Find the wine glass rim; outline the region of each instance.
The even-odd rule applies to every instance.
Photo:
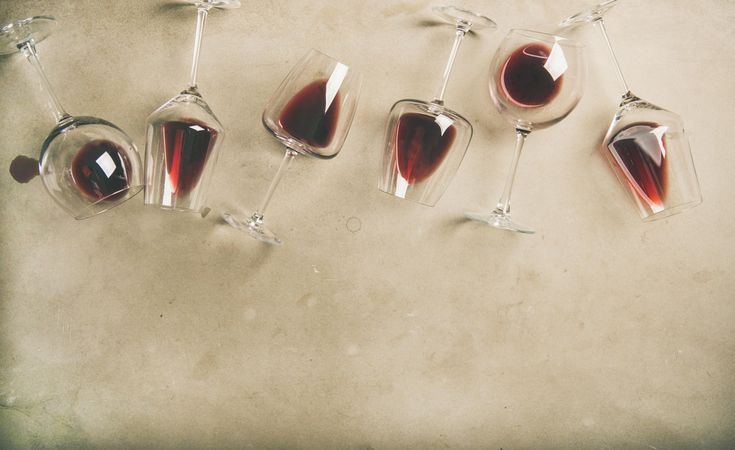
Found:
[[[42,15],[35,16],[31,16],[23,19],[20,19],[3,23],[0,27],[0,33],[4,33],[10,30],[15,27],[19,27],[31,23],[35,21],[45,21],[55,23],[56,19],[52,16]]]
[[[349,67],[349,64],[347,64],[330,55],[319,49],[314,47],[313,47],[303,56],[305,57],[309,55],[311,52],[316,53],[325,57],[335,62],[343,65]]]
[[[548,41],[552,41],[560,45],[565,46],[581,48],[585,47],[583,43],[561,36],[549,33],[526,29],[515,28],[510,30],[508,34],[521,35],[537,39]]]

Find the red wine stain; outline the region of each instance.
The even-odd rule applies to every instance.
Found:
[[[395,138],[397,165],[402,177],[410,184],[418,183],[431,176],[444,160],[455,139],[456,129],[454,125],[442,127],[437,117],[418,113],[406,113],[399,118]]]
[[[327,85],[328,79],[315,81],[304,87],[287,103],[279,117],[279,122],[283,129],[295,138],[311,146],[318,148],[324,148],[329,146],[335,134],[338,120],[340,100],[339,92],[334,93],[334,98],[328,98]],[[327,106],[327,101],[331,102]]]
[[[667,155],[666,141],[664,135],[665,129],[656,123],[644,122],[638,122],[629,125],[617,132],[608,144],[608,148],[615,158],[627,181],[638,195],[649,205],[663,208],[668,178],[666,167]]]
[[[22,183],[27,183],[37,176],[39,175],[39,163],[36,159],[21,155],[14,158],[10,165],[9,172],[15,181]]]
[[[531,108],[544,106],[554,99],[560,90],[563,79],[563,74],[555,79],[545,66],[552,51],[546,45],[535,43],[520,47],[512,53],[504,63],[500,76],[500,84],[505,95],[517,106]]]

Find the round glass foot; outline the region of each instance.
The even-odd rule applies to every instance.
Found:
[[[31,40],[35,45],[42,41],[52,33],[56,24],[55,18],[48,16],[36,16],[0,25],[0,55],[4,55],[18,52],[23,45]]]
[[[272,232],[267,228],[263,224],[262,216],[255,214],[251,215],[246,219],[242,219],[237,217],[231,213],[227,212],[222,212],[221,216],[223,220],[233,227],[247,233],[250,236],[255,239],[274,245],[281,245],[282,241]]]
[[[534,230],[514,222],[511,218],[509,213],[506,213],[499,209],[496,209],[489,213],[465,213],[465,217],[469,219],[484,222],[493,227],[499,229],[512,231],[525,234],[535,234]]]
[[[433,8],[433,11],[444,20],[455,25],[459,22],[463,22],[469,25],[473,29],[485,29],[483,28],[495,29],[497,26],[495,22],[489,18],[480,14],[453,6],[438,6]]]
[[[190,3],[192,3],[198,7],[201,6],[207,6],[220,9],[233,9],[240,8],[241,5],[240,0],[189,0]]]
[[[596,5],[584,10],[565,19],[559,24],[563,27],[569,27],[580,24],[592,22],[602,19],[603,15],[611,8],[616,5],[618,0],[604,0]]]

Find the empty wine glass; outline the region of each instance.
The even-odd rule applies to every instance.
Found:
[[[618,0],[607,0],[562,21],[561,26],[572,27],[580,24],[591,23],[599,30],[608,49],[623,90],[622,100],[619,109],[615,114],[601,146],[602,150],[621,183],[626,186],[637,206],[642,219],[647,221],[669,216],[700,204],[702,198],[689,144],[681,118],[676,114],[641,99],[631,92],[621,70],[606,31],[603,19],[604,14],[616,4]]]
[[[197,7],[197,22],[189,85],[181,93],[169,100],[150,115],[147,120],[145,204],[180,211],[199,212],[204,205],[207,189],[213,173],[224,136],[224,128],[203,98],[198,89],[197,77],[202,39],[208,13],[211,8],[229,9],[240,7],[240,0],[196,0],[191,2]]]
[[[263,224],[265,212],[278,185],[291,161],[298,154],[324,159],[334,158],[340,150],[346,138],[356,110],[361,87],[361,75],[346,65],[316,50],[310,50],[295,66],[285,78],[267,104],[262,116],[262,123],[286,148],[285,154],[260,206],[254,213],[239,217],[229,212],[222,212],[223,219],[232,226],[248,233],[251,237],[272,244],[282,244],[281,240]]]
[[[35,69],[47,96],[50,110],[57,123],[42,145],[39,160],[39,172],[44,185],[51,196],[57,203],[76,219],[84,219],[106,211],[136,195],[142,188],[140,159],[132,139],[114,124],[99,118],[82,116],[71,116],[65,111],[46,77],[35,46],[51,34],[56,24],[54,17],[36,16],[2,25],[0,29],[0,54],[6,55],[20,51]]]
[[[576,106],[582,95],[585,64],[582,45],[574,41],[555,35],[533,31],[514,29],[505,37],[491,63],[489,85],[492,101],[501,114],[515,127],[516,137],[515,149],[503,192],[494,210],[488,213],[466,213],[467,218],[484,222],[496,228],[530,234],[535,231],[512,221],[510,211],[511,193],[521,152],[527,136],[534,130],[546,128],[564,119]]]
[[[437,92],[432,102],[410,99],[401,100],[394,104],[390,111],[385,139],[385,145],[378,188],[382,191],[398,197],[415,201],[428,206],[434,206],[449,185],[468,148],[473,132],[471,123],[459,114],[444,106],[444,96],[460,44],[470,29],[476,30],[484,28],[494,29],[496,25],[491,19],[473,12],[451,6],[441,6],[432,9],[438,16],[456,26],[454,42]]]

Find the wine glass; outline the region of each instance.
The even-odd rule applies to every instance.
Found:
[[[472,137],[473,129],[469,121],[454,111],[444,106],[444,96],[460,44],[470,29],[496,28],[496,24],[490,19],[482,15],[452,6],[441,6],[432,9],[438,16],[456,27],[454,41],[442,79],[432,102],[410,99],[400,100],[393,105],[389,115],[378,188],[382,191],[400,198],[412,200],[428,206],[434,206],[449,185],[466,152]]]
[[[239,217],[229,212],[222,212],[222,218],[232,226],[246,232],[253,238],[272,244],[282,244],[281,240],[263,224],[265,212],[278,185],[291,161],[298,154],[324,159],[334,158],[340,150],[346,138],[356,110],[361,87],[361,75],[346,65],[319,51],[312,49],[297,63],[283,81],[267,104],[262,116],[262,123],[286,148],[286,152],[259,208],[252,214]]]
[[[515,149],[503,192],[495,209],[488,213],[465,213],[467,218],[484,222],[496,228],[529,234],[534,233],[532,229],[514,222],[511,218],[510,207],[511,193],[521,152],[527,136],[534,130],[543,129],[556,124],[570,114],[581,98],[585,71],[585,63],[582,45],[566,38],[536,31],[512,29],[503,40],[491,63],[489,85],[492,101],[503,117],[515,126],[516,138]]]
[[[616,4],[618,0],[607,0],[566,19],[560,24],[566,28],[590,22],[599,29],[608,49],[623,90],[622,100],[619,109],[615,114],[604,139],[601,148],[621,183],[626,186],[637,206],[642,220],[648,221],[669,216],[700,204],[702,198],[689,144],[681,118],[676,114],[643,100],[632,93],[623,75],[607,34],[603,19],[604,14]]]
[[[131,138],[117,126],[103,119],[85,116],[72,116],[65,111],[46,76],[38,56],[36,46],[53,32],[56,24],[55,19],[49,16],[36,16],[0,25],[0,54],[5,55],[20,51],[35,69],[48,99],[49,108],[57,123],[43,143],[38,164],[40,176],[47,191],[58,204],[76,219],[84,219],[106,211],[133,197],[142,189],[141,164],[137,150]]]
[[[202,39],[208,13],[211,8],[229,9],[240,7],[240,0],[190,0],[197,8],[197,22],[189,84],[182,92],[166,102],[149,116],[147,120],[145,204],[178,211],[200,212],[206,200],[206,191],[213,173],[224,136],[224,128],[203,98],[198,89],[197,77]]]

